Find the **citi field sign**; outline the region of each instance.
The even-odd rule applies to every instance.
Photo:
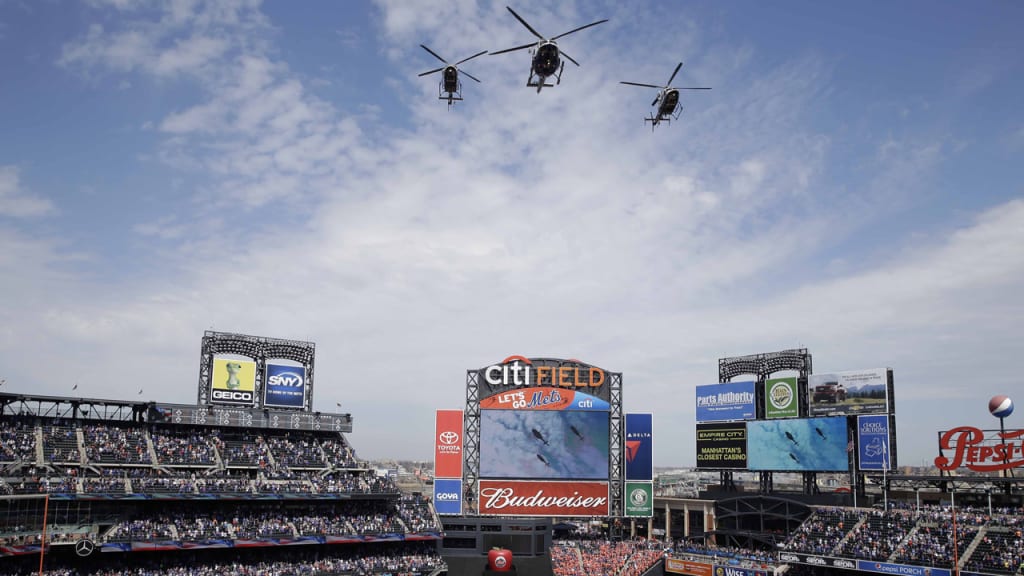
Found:
[[[477,380],[481,401],[480,407],[486,409],[571,410],[608,410],[610,397],[609,375],[604,369],[572,359],[530,358],[514,355],[477,371]]]

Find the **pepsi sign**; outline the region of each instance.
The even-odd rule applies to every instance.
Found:
[[[266,368],[266,375],[264,389],[264,406],[283,408],[303,408],[304,404],[306,385],[306,372],[304,367],[267,363]]]

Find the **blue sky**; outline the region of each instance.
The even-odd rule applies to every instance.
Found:
[[[524,86],[530,58],[526,51],[478,58],[464,66],[483,83],[466,82],[463,101],[449,111],[436,97],[438,77],[416,77],[437,62],[417,45],[424,43],[450,60],[527,43],[532,37],[498,2],[312,2],[93,0],[78,3],[0,0],[0,374],[5,390],[48,393],[130,398],[141,385],[153,400],[189,402],[195,398],[200,338],[206,328],[317,342],[316,407],[327,410],[339,402],[356,417],[353,440],[363,457],[429,458],[434,409],[462,406],[465,371],[515,355],[578,358],[623,374],[626,410],[655,413],[655,466],[694,465],[694,386],[716,381],[718,357],[808,346],[820,372],[893,367],[901,463],[931,462],[937,431],[962,424],[993,426],[985,402],[993,394],[1019,391],[1024,281],[1024,106],[1024,6],[1016,2],[785,3],[735,2],[521,2],[512,6],[542,33],[554,35],[605,17],[610,21],[559,41],[583,66],[567,66],[561,85],[538,94]],[[675,84],[712,86],[714,90],[684,94],[682,120],[653,131],[642,123],[655,91],[618,84],[622,80],[662,84],[679,61],[685,62]]]

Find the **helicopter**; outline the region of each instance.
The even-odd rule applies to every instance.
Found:
[[[621,84],[653,88],[659,89],[659,93],[651,105],[657,107],[656,112],[644,120],[652,123],[652,130],[662,121],[669,122],[673,119],[677,119],[681,111],[679,104],[679,90],[710,90],[710,87],[671,87],[672,82],[684,63],[680,62],[675,69],[668,82],[664,86],[624,81]]]
[[[439,85],[439,100],[447,100],[449,110],[454,102],[463,100],[461,93],[461,83],[458,78],[459,72],[457,66],[472,59],[487,53],[486,50],[452,64],[449,63],[428,47],[422,44],[420,46],[436,58],[446,65],[420,74],[418,76],[426,76],[441,71],[442,73],[442,79]],[[480,84],[480,80],[476,78],[467,72],[464,71],[461,73]]]
[[[547,78],[554,76],[557,84],[560,84],[561,75],[564,68],[564,61],[559,60],[560,55],[579,66],[579,62],[563,51],[559,49],[555,41],[560,38],[582,30],[608,21],[606,18],[550,38],[543,37],[510,7],[506,6],[510,13],[533,34],[537,37],[540,41],[489,53],[493,55],[529,48],[532,56],[531,68],[527,83],[527,87],[536,87],[538,94],[545,87],[550,87],[554,85],[545,82]]]

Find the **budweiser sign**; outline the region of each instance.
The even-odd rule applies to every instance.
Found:
[[[495,480],[481,480],[479,484],[479,515],[541,516],[545,517],[560,516],[609,516],[609,490],[607,482],[500,481]]]
[[[962,426],[940,433],[939,446],[941,455],[933,461],[940,470],[949,471],[964,466],[973,471],[982,472],[994,472],[1024,466],[1024,430],[1013,430],[1004,432],[994,431],[984,431],[975,427]],[[946,450],[954,451],[951,457],[944,454]]]

